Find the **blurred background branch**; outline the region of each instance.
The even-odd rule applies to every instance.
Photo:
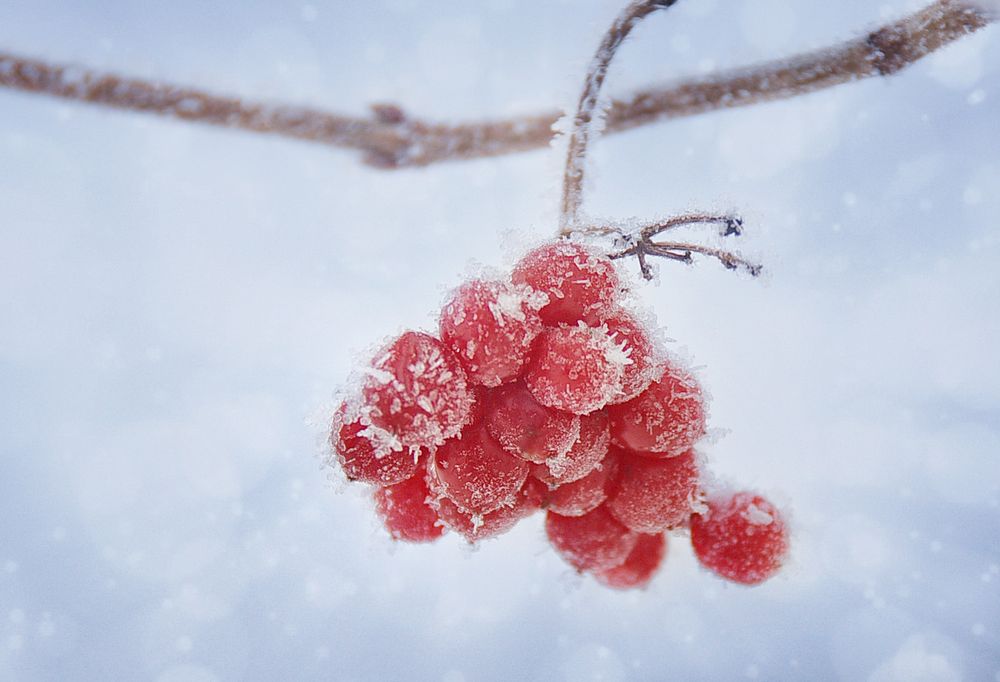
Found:
[[[553,136],[552,126],[563,114],[556,110],[509,119],[452,124],[429,122],[410,117],[404,109],[394,104],[375,104],[369,117],[357,117],[289,104],[256,102],[177,85],[100,72],[83,66],[58,64],[0,51],[0,86],[121,109],[161,115],[187,121],[284,136],[363,152],[366,164],[387,169],[429,165],[437,162],[502,155],[546,146]],[[792,97],[870,77],[892,75],[938,49],[988,25],[995,17],[979,6],[960,0],[939,0],[921,10],[839,45],[778,60],[641,90],[625,97],[611,100],[607,109],[605,135],[665,120]]]

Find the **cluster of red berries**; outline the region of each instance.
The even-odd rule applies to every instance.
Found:
[[[706,497],[701,484],[701,463],[692,447],[706,433],[703,393],[691,374],[657,352],[647,327],[620,305],[621,285],[612,261],[584,245],[564,240],[534,249],[517,264],[509,281],[471,280],[454,291],[441,312],[439,336],[406,331],[379,352],[366,371],[360,390],[337,410],[330,439],[336,458],[349,480],[375,484],[375,506],[393,538],[413,542],[433,541],[450,529],[472,542],[500,535],[537,510],[546,509],[545,531],[553,547],[568,563],[609,586],[624,589],[648,584],[666,554],[666,531],[689,529],[694,552],[703,565],[735,583],[756,584],[776,573],[787,551],[786,522],[768,501],[749,492]]]

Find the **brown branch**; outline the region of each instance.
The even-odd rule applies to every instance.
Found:
[[[268,104],[212,94],[199,89],[125,77],[75,66],[59,65],[0,51],[0,86],[117,108],[156,114],[190,121],[285,136],[364,152],[365,163],[384,168],[423,166],[443,161],[501,155],[547,146],[552,136],[552,125],[561,115],[555,111],[511,119],[450,125],[430,123],[409,118],[401,108],[382,104],[370,117],[356,117],[285,104]],[[922,10],[841,45],[782,60],[724,72],[711,76],[646,89],[611,102],[605,119],[605,133],[615,133],[663,120],[797,96],[863,78],[891,75],[943,46],[984,27],[996,18],[965,0],[938,0]]]
[[[569,236],[577,222],[583,196],[583,183],[587,149],[593,132],[593,124],[601,88],[605,80],[608,68],[617,51],[636,25],[648,15],[658,10],[670,8],[677,0],[635,0],[620,13],[607,31],[592,60],[587,72],[575,115],[568,145],[563,181],[560,216],[560,236]]]

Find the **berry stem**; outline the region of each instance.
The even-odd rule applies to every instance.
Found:
[[[666,9],[675,4],[677,0],[634,0],[618,15],[606,33],[589,66],[573,121],[573,126],[569,141],[564,172],[560,216],[560,236],[566,237],[571,234],[577,222],[581,204],[587,149],[594,131],[593,125],[601,88],[605,80],[608,68],[617,51],[636,25],[647,16],[660,9]]]

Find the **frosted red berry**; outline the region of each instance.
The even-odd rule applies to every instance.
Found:
[[[344,473],[349,480],[384,486],[398,483],[412,477],[421,465],[418,461],[419,452],[411,452],[409,448],[391,449],[392,437],[375,427],[363,424],[361,417],[349,418],[347,404],[342,404],[334,417],[330,440],[335,455]]]
[[[472,383],[492,387],[515,378],[521,373],[534,340],[542,328],[542,322],[537,310],[547,299],[525,286],[517,286],[497,281],[473,280],[463,284],[454,291],[445,305],[440,316],[440,333],[442,342],[460,358]]]
[[[582,325],[546,329],[538,338],[534,356],[524,375],[525,384],[535,399],[544,406],[576,414],[587,414],[604,407],[615,396],[621,393],[625,366],[630,360],[604,329]]]
[[[694,453],[690,451],[682,455],[664,459],[654,459],[625,452],[620,457],[617,476],[611,484],[606,505],[611,514],[629,528],[641,533],[657,533],[682,525],[691,514],[693,500],[698,488],[698,472]]]
[[[390,534],[395,540],[419,543],[434,541],[445,532],[439,521],[437,513],[428,503],[430,493],[423,475],[418,475],[391,486],[377,488],[373,494],[376,510]]]
[[[475,514],[464,510],[446,497],[442,497],[431,503],[436,507],[438,515],[448,528],[462,535],[468,542],[473,542],[499,536],[512,528],[521,520],[539,509],[541,502],[541,492],[537,487],[537,482],[532,483],[533,479],[529,479],[515,497],[513,502],[508,506],[502,506],[495,510],[484,514]]]
[[[560,240],[537,248],[525,255],[516,266],[512,274],[513,282],[526,285],[548,296],[549,302],[540,311],[542,319],[548,325],[561,323],[574,324],[585,317],[598,315],[612,305],[620,287],[619,280],[613,264],[605,255],[590,247],[564,240]]]
[[[546,407],[537,402],[522,384],[516,383],[492,390],[484,406],[486,429],[506,451],[530,462],[542,462],[549,458],[565,454],[580,437],[580,418],[576,415]]]
[[[552,513],[547,513],[545,525],[547,536],[551,544],[565,561],[580,571],[603,571],[623,563],[636,544],[638,535],[621,524],[602,506],[582,516],[576,517],[563,516]]]
[[[662,563],[666,553],[667,545],[667,537],[661,533],[653,535],[640,534],[632,551],[621,565],[595,573],[596,579],[603,584],[614,589],[630,589],[644,587],[649,583]]]
[[[434,491],[449,498],[465,511],[482,514],[487,513],[512,502],[516,494],[524,483],[528,473],[528,463],[505,452],[488,434],[481,426],[465,430],[461,437],[445,441],[428,461],[429,483]]]
[[[614,480],[618,462],[618,456],[612,450],[595,469],[581,479],[562,485],[548,492],[546,509],[552,512],[565,516],[581,516],[595,509],[607,499],[607,490],[610,481]]]
[[[469,420],[474,400],[465,372],[458,358],[438,340],[424,333],[406,332],[396,339],[375,358],[363,389],[364,400],[371,407],[370,418],[372,423],[397,437],[403,446],[429,448],[457,435]]]
[[[648,333],[642,324],[626,311],[618,309],[602,321],[614,343],[621,347],[629,362],[624,366],[621,393],[611,398],[609,404],[617,404],[629,401],[643,392],[660,373],[654,347]]]
[[[602,461],[608,453],[610,438],[608,428],[608,419],[605,413],[600,411],[580,417],[580,434],[577,440],[565,454],[547,459],[543,464],[531,464],[532,475],[551,486],[558,486],[581,479],[594,470]]]
[[[639,396],[623,404],[610,406],[608,410],[612,440],[618,445],[627,449],[657,457],[668,457],[678,455],[690,449],[705,434],[705,412],[702,391],[691,374],[672,365],[668,365],[659,381],[653,383]]]
[[[747,585],[755,585],[767,580],[780,570],[788,550],[788,531],[786,523],[779,510],[762,496],[749,492],[709,497],[706,512],[691,516],[691,540],[696,557],[700,563],[725,579]]]
[[[336,461],[349,479],[377,485],[373,502],[392,538],[413,542],[430,542],[450,530],[472,543],[503,534],[537,510],[546,510],[545,530],[552,547],[566,562],[612,589],[628,589],[647,586],[663,561],[668,543],[663,532],[688,527],[695,554],[702,564],[731,581],[754,585],[777,572],[789,548],[785,521],[767,501],[748,492],[710,499],[707,507],[700,504],[699,464],[692,448],[706,433],[706,407],[702,390],[690,372],[663,359],[654,344],[651,329],[619,303],[620,283],[610,259],[586,246],[565,240],[535,248],[518,263],[510,281],[473,279],[452,291],[439,317],[440,340],[421,332],[405,332],[382,349],[366,371],[360,395],[338,409],[330,435]]]

